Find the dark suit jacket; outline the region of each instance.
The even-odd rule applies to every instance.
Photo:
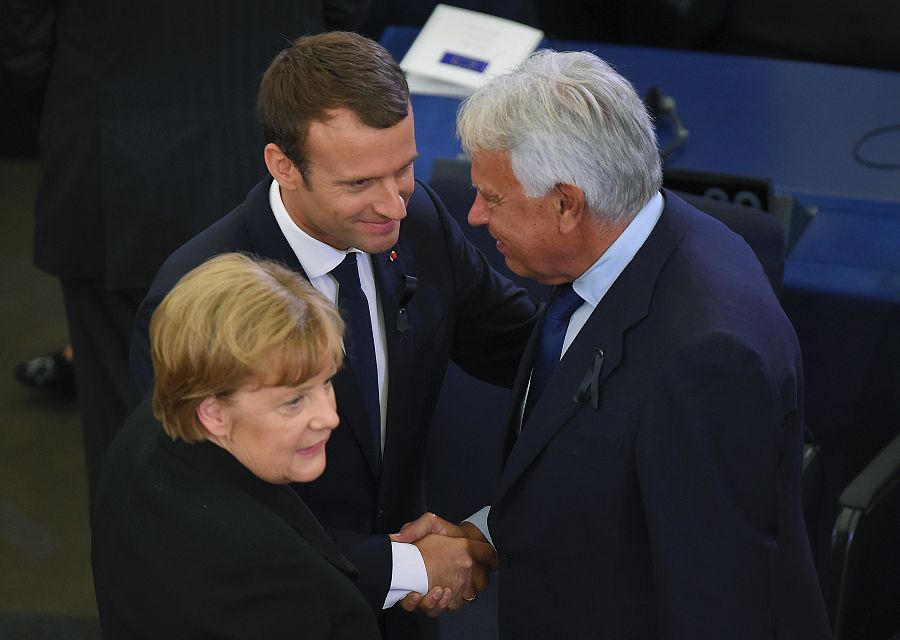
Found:
[[[0,5],[0,62],[7,66],[13,81],[34,104],[44,101],[40,132],[42,176],[36,204],[35,262],[38,267],[60,277],[93,279],[110,289],[147,288],[163,259],[182,243],[206,227],[242,197],[266,173],[254,105],[261,76],[273,57],[296,37],[333,28],[356,28],[362,21],[369,0],[274,1],[264,7],[250,0],[222,3],[211,0],[138,2],[107,0],[5,0]]]
[[[829,633],[801,512],[800,479],[802,444],[802,371],[797,339],[755,257],[745,243],[719,223],[665,191],[666,207],[652,234],[591,315],[565,355],[512,448],[492,502],[488,526],[501,556],[499,595],[501,638],[635,638],[698,639],[827,638]],[[527,348],[512,396],[521,400],[528,382],[537,331]],[[603,355],[595,397],[574,398],[598,359],[598,349]]]
[[[290,486],[269,484],[257,478],[230,454],[211,442],[189,444],[169,439],[153,416],[148,400],[134,411],[105,457],[93,522],[92,560],[98,608],[106,640],[142,638],[321,638],[354,640],[379,637],[375,616],[355,584],[356,571]]]
[[[535,308],[522,291],[490,268],[484,257],[465,238],[430,188],[417,183],[402,224],[395,260],[389,259],[389,252],[373,255],[373,267],[384,317],[387,352],[389,394],[385,446],[379,474],[361,393],[348,365],[334,379],[341,425],[329,440],[327,469],[319,480],[295,487],[322,523],[335,528],[342,549],[360,570],[360,585],[374,607],[381,609],[390,583],[391,555],[387,533],[397,531],[402,524],[420,515],[425,506],[422,491],[422,468],[428,426],[449,358],[480,379],[510,387],[535,316]],[[176,251],[162,267],[138,313],[131,355],[131,373],[139,392],[145,392],[152,382],[147,329],[153,310],[181,276],[214,254],[242,251],[277,260],[302,273],[299,262],[278,227],[267,200],[271,178],[255,186],[243,204]]]

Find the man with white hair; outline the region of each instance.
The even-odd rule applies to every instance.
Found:
[[[534,54],[515,71],[493,79],[466,101],[457,117],[460,140],[472,156],[472,181],[478,193],[469,215],[470,225],[486,226],[511,270],[557,288],[527,347],[514,388],[508,459],[491,504],[459,528],[429,515],[404,528],[398,540],[435,532],[490,540],[500,554],[499,609],[501,638],[820,638],[831,635],[812,562],[800,504],[803,381],[798,341],[754,254],[739,236],[661,187],[660,159],[653,124],[633,87],[602,60],[587,52]]]

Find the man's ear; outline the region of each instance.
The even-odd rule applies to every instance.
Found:
[[[211,395],[204,398],[197,407],[196,414],[199,421],[214,440],[227,438],[230,434],[231,426],[230,418],[221,401],[215,396]]]
[[[577,230],[585,215],[589,215],[587,209],[583,190],[574,184],[560,183],[554,187],[555,193],[555,202],[559,216],[560,234],[567,234]]]
[[[275,143],[267,143],[264,149],[264,159],[269,172],[283,189],[295,190],[302,184],[302,177],[298,169],[295,165]]]

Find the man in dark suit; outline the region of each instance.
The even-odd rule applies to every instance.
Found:
[[[212,1],[119,2],[107,0],[4,0],[0,5],[0,59],[15,86],[40,113],[41,177],[35,211],[35,265],[60,278],[75,361],[75,375],[81,409],[89,492],[93,496],[102,455],[133,404],[128,383],[128,349],[134,314],[163,259],[182,243],[217,219],[264,174],[253,105],[260,75],[289,38],[336,28],[356,28],[362,21],[369,0],[278,1],[260,4],[246,0],[224,4]]]
[[[798,342],[756,258],[741,238],[661,187],[661,170],[653,125],[632,86],[592,53],[541,52],[508,75],[491,80],[462,106],[458,122],[461,141],[472,154],[472,179],[478,193],[469,215],[470,224],[486,226],[513,272],[558,286],[528,345],[514,388],[509,454],[491,504],[458,528],[430,516],[408,527],[395,539],[410,540],[431,531],[491,540],[500,554],[499,609],[501,638],[636,638],[699,639],[828,638],[829,630],[810,553],[800,503],[803,380]]]
[[[360,570],[360,587],[375,609],[389,608],[409,591],[424,591],[440,585],[452,589],[444,604],[454,608],[485,584],[484,568],[472,567],[472,556],[490,561],[494,551],[488,546],[434,536],[411,545],[391,543],[386,535],[423,511],[422,478],[427,429],[449,358],[484,381],[511,386],[536,310],[522,291],[490,269],[484,257],[469,244],[433,192],[414,180],[415,140],[407,84],[395,60],[377,43],[353,34],[335,33],[300,39],[272,62],[262,81],[257,107],[266,138],[265,159],[273,179],[262,180],[236,209],[181,247],[164,263],[138,313],[132,349],[132,379],[144,393],[152,383],[147,327],[155,306],[182,275],[212,255],[228,251],[244,251],[279,261],[304,274],[317,289],[339,304],[348,322],[349,362],[334,380],[342,427],[331,440],[328,469],[319,480],[296,488],[319,519],[334,530],[342,550]],[[426,620],[399,612],[384,617],[388,637],[414,637],[417,632],[406,627]]]

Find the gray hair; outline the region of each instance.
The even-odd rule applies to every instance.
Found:
[[[535,53],[512,72],[492,78],[463,103],[457,115],[457,132],[464,149],[469,153],[478,150],[508,152],[513,173],[529,197],[541,197],[561,182],[582,188],[590,211],[611,223],[628,222],[661,187],[662,175],[657,139],[651,118],[632,85],[596,55],[586,52],[559,52],[543,50]]]

